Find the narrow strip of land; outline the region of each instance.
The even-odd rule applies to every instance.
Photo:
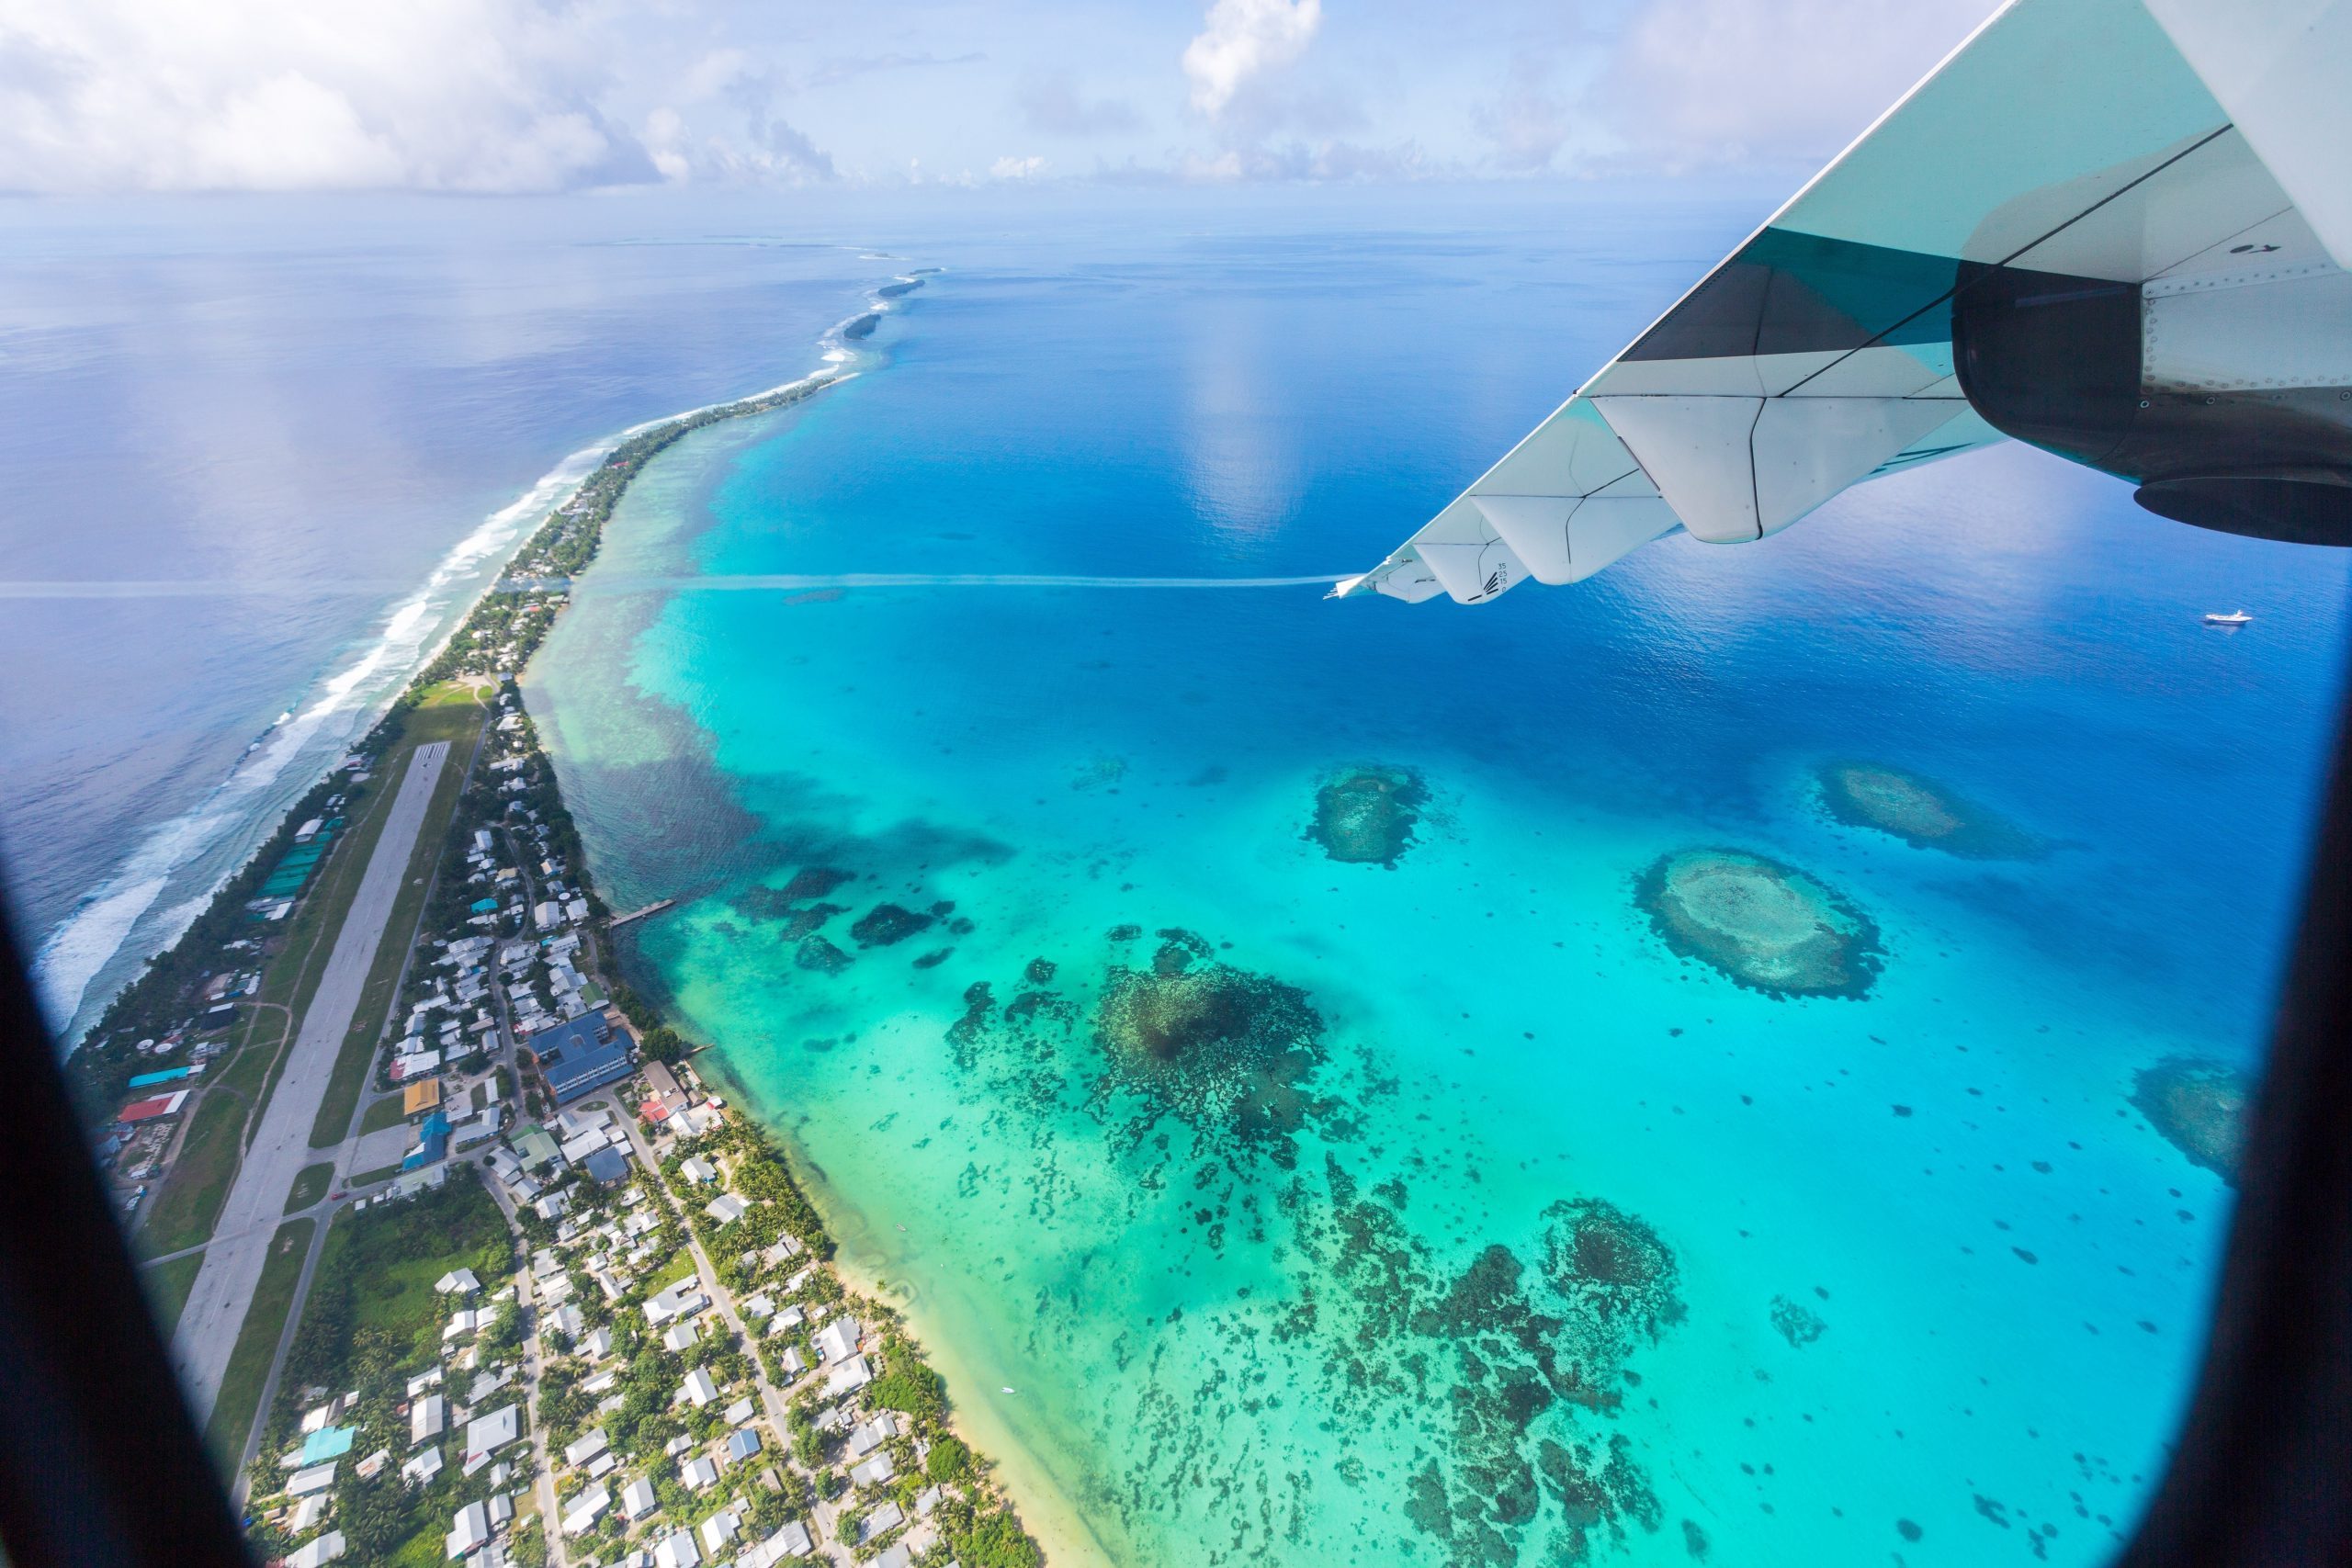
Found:
[[[435,741],[415,750],[283,1070],[216,1224],[213,1239],[178,1322],[175,1349],[188,1398],[199,1422],[208,1419],[294,1179],[314,1159],[310,1138],[344,1036],[350,1027],[447,754],[447,743]]]

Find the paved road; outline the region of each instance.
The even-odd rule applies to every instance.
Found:
[[[449,748],[437,741],[416,749],[293,1046],[215,1226],[215,1235],[176,1327],[175,1350],[187,1393],[199,1424],[208,1420],[292,1182],[302,1168],[320,1157],[311,1147],[311,1134],[345,1036],[350,1028]]]

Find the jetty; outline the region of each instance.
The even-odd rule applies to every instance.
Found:
[[[638,920],[658,914],[674,906],[676,899],[670,897],[664,897],[636,909],[612,917],[608,923],[608,929],[616,929]]]

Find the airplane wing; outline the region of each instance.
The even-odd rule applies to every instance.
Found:
[[[2128,285],[2145,298],[2144,319],[2126,325],[2149,359],[2221,352],[2233,318],[2212,296],[2257,266],[2271,286],[2290,267],[2307,268],[2342,315],[2352,241],[2352,0],[2013,0],[1572,398],[1374,570],[1338,582],[1331,595],[1487,603],[1523,580],[1573,583],[1678,528],[1712,544],[1758,540],[1797,520],[1854,483],[1989,445],[2008,430],[2086,463],[2098,458],[2040,437],[1998,409],[1979,413],[1955,367],[1954,325],[1982,277],[2052,278],[2043,290],[2003,297],[2017,308]],[[2064,396],[2066,366],[2036,366],[2047,396]],[[2182,299],[2161,346],[2158,302]]]

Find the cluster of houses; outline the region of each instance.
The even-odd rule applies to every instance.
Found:
[[[517,1506],[526,1506],[536,1471],[525,1442],[527,1388],[517,1351],[489,1349],[482,1332],[519,1306],[518,1289],[511,1285],[488,1293],[470,1269],[445,1273],[435,1287],[448,1303],[437,1361],[407,1379],[396,1398],[406,1420],[405,1440],[384,1441],[363,1456],[355,1457],[363,1391],[307,1391],[318,1403],[303,1414],[298,1442],[277,1458],[282,1484],[254,1505],[280,1534],[295,1543],[282,1559],[288,1568],[319,1568],[345,1555],[348,1543],[332,1516],[335,1493],[346,1472],[365,1482],[391,1471],[409,1487],[428,1488],[452,1468],[473,1496],[454,1511],[445,1540],[447,1559],[472,1568],[505,1568]]]

